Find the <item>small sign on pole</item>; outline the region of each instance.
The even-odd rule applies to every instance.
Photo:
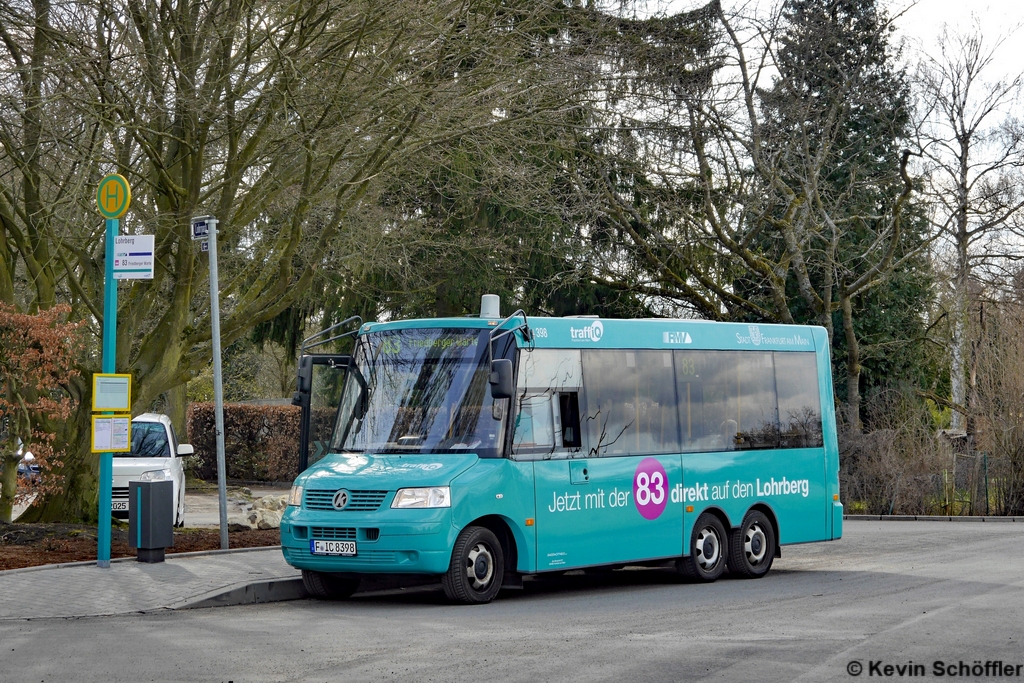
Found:
[[[91,452],[96,453],[126,452],[131,450],[131,421],[128,415],[112,416],[103,416],[93,415],[92,420],[92,443]]]
[[[131,412],[131,374],[115,374],[93,373],[92,411]]]
[[[204,253],[208,253],[209,251],[209,242],[208,240],[204,240],[200,242],[201,246],[201,252]]]
[[[209,237],[210,225],[211,222],[216,222],[216,220],[206,216],[193,218],[191,224],[192,241],[203,240],[207,240]]]
[[[154,271],[155,235],[126,235],[116,237],[113,274],[115,280],[128,279],[153,279]]]

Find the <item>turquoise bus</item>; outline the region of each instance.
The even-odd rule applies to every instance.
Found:
[[[348,598],[363,578],[372,575],[429,575],[440,579],[448,599],[464,603],[487,603],[504,587],[520,587],[524,576],[589,568],[663,564],[696,581],[715,581],[726,569],[742,577],[764,577],[785,545],[841,538],[837,440],[827,333],[822,327],[755,325],[665,319],[529,318],[520,311],[501,320],[490,303],[480,317],[357,323],[352,355],[302,354],[295,402],[302,407],[301,473],[294,483],[280,529],[285,561],[301,570],[307,591],[320,598]]]

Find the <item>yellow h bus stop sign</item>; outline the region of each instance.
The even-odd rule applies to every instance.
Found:
[[[112,174],[103,178],[99,184],[97,192],[97,203],[100,213],[107,219],[118,219],[127,211],[131,198],[131,192],[129,184],[123,176],[116,174]]]

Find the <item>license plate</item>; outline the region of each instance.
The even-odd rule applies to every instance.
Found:
[[[129,511],[128,501],[126,500],[114,500],[111,504],[111,511]]]
[[[355,556],[357,553],[355,541],[310,540],[311,553],[315,555]]]

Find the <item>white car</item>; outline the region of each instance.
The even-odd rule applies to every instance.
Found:
[[[184,511],[185,480],[182,457],[192,455],[194,450],[190,444],[179,444],[170,419],[165,414],[145,413],[131,420],[131,452],[114,453],[113,466],[112,515],[120,519],[127,519],[129,512],[129,481],[172,481],[174,486],[173,498],[176,502],[174,525],[180,528],[184,523]]]

